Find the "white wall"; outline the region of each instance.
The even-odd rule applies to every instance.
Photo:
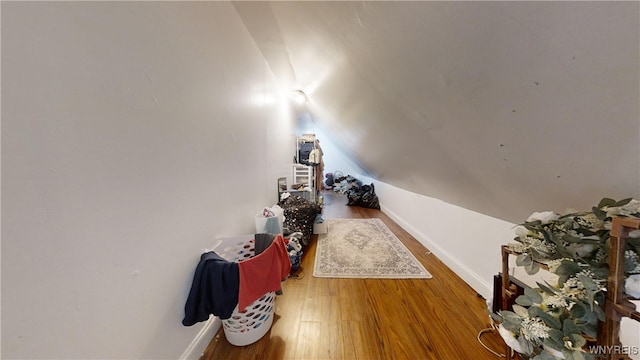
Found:
[[[253,216],[260,208],[275,203],[276,178],[290,172],[293,117],[284,102],[264,102],[278,90],[266,62],[229,2],[2,2],[2,359],[158,359],[197,358],[212,338],[201,323],[189,328],[181,326],[184,305],[199,256],[217,235],[245,234],[254,230]]]

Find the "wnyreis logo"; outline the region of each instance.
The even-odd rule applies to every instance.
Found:
[[[636,346],[625,346],[621,345],[617,346],[605,346],[598,345],[594,346],[589,346],[588,349],[591,354],[600,355],[613,355],[611,354],[620,355],[636,355],[640,354],[640,347]]]

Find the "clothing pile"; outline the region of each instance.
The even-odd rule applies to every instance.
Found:
[[[351,189],[347,192],[348,200],[347,205],[365,207],[365,208],[380,209],[379,199],[375,193],[374,185],[373,183],[370,185],[364,185],[360,187],[355,187]]]
[[[317,215],[321,213],[322,209],[320,206],[297,195],[290,195],[290,196],[280,201],[279,205],[284,211],[284,230],[285,235],[297,232],[302,233],[302,237],[300,240],[301,245],[306,246],[310,242],[313,229],[314,221]]]
[[[334,180],[333,191],[338,193],[347,194],[348,198],[348,202],[347,205],[354,206],[358,206],[367,208],[380,209],[379,199],[375,193],[373,182],[371,185],[363,185],[361,181],[350,175],[344,176],[339,172],[333,173]],[[341,176],[336,177],[336,173]]]
[[[342,176],[334,179],[335,183],[333,189],[334,192],[340,193],[344,194],[353,189],[356,189],[363,185],[362,184],[361,181],[350,175]]]
[[[291,265],[291,272],[297,271],[300,267],[301,263],[301,258],[303,254],[302,247],[303,249],[301,242],[304,235],[300,232],[295,232],[288,235],[287,238],[288,239],[287,248]]]

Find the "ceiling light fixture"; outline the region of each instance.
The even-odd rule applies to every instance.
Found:
[[[294,90],[292,93],[292,98],[297,104],[301,105],[308,101],[307,95],[301,90]]]

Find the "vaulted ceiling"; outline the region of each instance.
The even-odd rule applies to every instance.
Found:
[[[640,79],[639,2],[370,2],[238,2],[233,5],[283,87],[300,88],[310,97],[309,114],[340,143],[343,150],[364,166],[374,179],[498,218],[519,222],[534,210],[589,209],[605,196],[615,198],[640,197]]]

